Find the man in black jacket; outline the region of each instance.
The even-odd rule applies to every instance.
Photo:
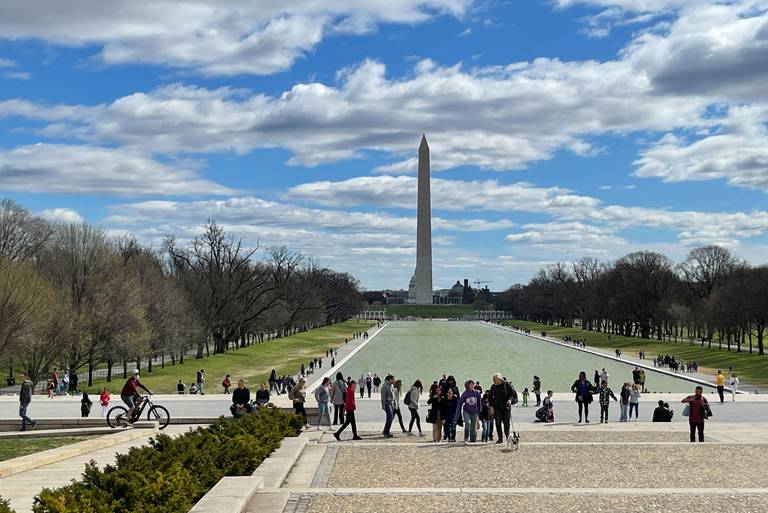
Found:
[[[19,415],[22,419],[21,426],[21,431],[25,431],[28,422],[31,426],[31,429],[35,429],[38,423],[27,416],[27,410],[32,398],[32,390],[33,386],[32,382],[28,379],[27,374],[22,374],[22,382],[19,397],[20,404]]]
[[[673,412],[669,408],[668,404],[661,400],[658,401],[658,407],[654,409],[653,415],[652,422],[672,422]]]
[[[235,390],[232,395],[232,405],[230,406],[230,410],[234,418],[238,419],[244,412],[251,413],[253,409],[250,403],[250,394],[249,389],[244,386],[244,380],[240,379]]]
[[[495,421],[497,436],[497,444],[504,443],[505,439],[509,437],[511,412],[511,406],[517,402],[517,394],[513,386],[503,378],[501,374],[497,373],[493,375],[493,384],[490,388],[490,402],[495,410]],[[504,434],[502,437],[502,425]]]

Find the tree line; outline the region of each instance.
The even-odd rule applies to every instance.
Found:
[[[583,329],[650,339],[677,341],[693,341],[709,347],[714,343],[729,350],[764,353],[764,339],[768,318],[768,266],[752,266],[738,259],[726,248],[710,245],[690,250],[685,260],[677,264],[663,254],[645,251],[631,253],[613,262],[601,262],[594,258],[585,258],[573,263],[556,263],[543,268],[525,285],[514,285],[502,294],[497,307],[510,311],[519,319],[571,327],[580,324]]]
[[[48,222],[9,199],[0,201],[0,360],[11,368],[25,368],[34,383],[54,367],[76,370],[88,368],[88,382],[91,386],[95,368],[107,364],[107,379],[111,381],[113,366],[121,367],[125,376],[129,365],[141,366],[145,360],[151,373],[152,359],[160,356],[163,367],[167,356],[171,364],[183,363],[186,351],[195,350],[196,359],[348,319],[356,313],[361,305],[357,279],[348,274],[321,267],[311,259],[282,247],[262,248],[228,234],[213,221],[209,221],[202,233],[186,244],[168,236],[159,249],[140,244],[132,235],[110,236],[101,228],[85,223]]]

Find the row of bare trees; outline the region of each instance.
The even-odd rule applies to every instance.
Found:
[[[190,243],[182,243],[169,236],[159,249],[144,246],[131,236],[108,237],[103,230],[85,223],[50,223],[36,216],[8,198],[0,203],[0,363],[27,370],[35,382],[53,367],[77,370],[87,368],[91,385],[95,367],[105,365],[110,380],[113,366],[122,366],[124,375],[129,364],[147,362],[151,373],[152,357],[168,357],[171,364],[182,363],[186,351],[193,348],[198,358],[350,318],[359,308],[358,282],[352,276],[320,267],[313,261],[283,248],[246,247],[245,242],[227,234],[213,221]]]
[[[768,266],[751,266],[739,260],[727,249],[717,246],[693,248],[682,263],[676,264],[662,254],[651,252],[634,252],[610,263],[604,263],[590,257],[571,264],[557,263],[540,270],[527,285],[516,285],[504,292],[497,306],[514,313],[516,317],[543,323],[570,326],[580,323],[583,329],[662,340],[694,340],[711,347],[713,340],[721,348],[753,351],[753,341],[758,354],[764,354],[764,339],[768,321]]]

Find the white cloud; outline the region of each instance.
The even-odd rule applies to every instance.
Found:
[[[635,176],[660,178],[666,182],[697,181],[725,179],[729,185],[761,189],[768,193],[768,130],[766,126],[766,116],[768,109],[754,106],[732,108],[727,118],[723,120],[720,131],[691,142],[672,134],[667,134],[649,148],[643,151],[635,162],[636,168]]]
[[[460,17],[470,5],[471,0],[337,0],[331,2],[318,2],[314,0],[272,0],[220,2],[216,0],[156,0],[152,2],[105,2],[101,0],[82,0],[77,2],[8,0],[4,2],[0,22],[0,37],[13,40],[38,39],[59,45],[80,47],[90,45],[100,46],[99,60],[108,64],[143,63],[193,69],[207,75],[267,74],[285,70],[297,59],[309,52],[329,33],[367,33],[383,23],[415,24],[443,14]]]
[[[583,156],[593,151],[585,137],[600,134],[647,130],[667,130],[682,126],[704,125],[700,117],[707,103],[698,98],[687,99],[654,94],[648,87],[648,80],[623,61],[566,63],[557,60],[539,59],[533,62],[464,70],[459,65],[446,68],[418,63],[411,78],[387,79],[383,64],[371,60],[342,72],[338,87],[316,83],[298,84],[276,97],[221,88],[213,90],[181,85],[168,86],[148,93],[137,93],[98,106],[34,105],[18,99],[0,103],[0,115],[17,115],[56,121],[48,135],[78,136],[85,140],[140,146],[159,153],[232,151],[243,154],[258,148],[285,147],[294,153],[289,163],[311,165],[362,156],[361,150],[383,151],[399,159],[382,170],[400,172],[413,168],[412,159],[422,131],[427,132],[435,171],[468,164],[494,170],[521,169],[531,162],[548,159],[561,148]],[[62,131],[57,128],[63,122],[73,125]]]
[[[171,195],[232,194],[233,190],[205,179],[200,178],[196,172],[176,166],[164,164],[145,156],[138,152],[125,149],[56,144],[37,144],[6,151],[0,149],[0,188],[9,191],[44,193],[94,194],[129,196],[146,195]]]
[[[5,68],[14,67],[18,64],[14,61],[9,59],[1,58],[0,59],[0,68]]]
[[[27,80],[31,78],[31,74],[29,72],[17,71],[9,71],[2,74],[4,78],[19,80]]]
[[[583,253],[591,248],[604,246],[626,244],[625,240],[615,235],[612,229],[608,228],[585,224],[580,222],[552,222],[548,223],[535,223],[523,225],[521,232],[507,235],[506,239],[510,242],[528,244],[535,246],[559,247]]]
[[[84,218],[79,213],[72,209],[68,208],[54,208],[43,210],[37,213],[37,215],[49,221],[55,222],[74,223],[80,223],[84,222]]]

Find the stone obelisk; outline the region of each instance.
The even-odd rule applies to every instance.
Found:
[[[433,300],[432,275],[431,211],[430,180],[430,153],[425,134],[423,135],[418,152],[418,180],[417,213],[417,252],[416,267],[414,275],[415,303],[420,304],[432,304]]]

